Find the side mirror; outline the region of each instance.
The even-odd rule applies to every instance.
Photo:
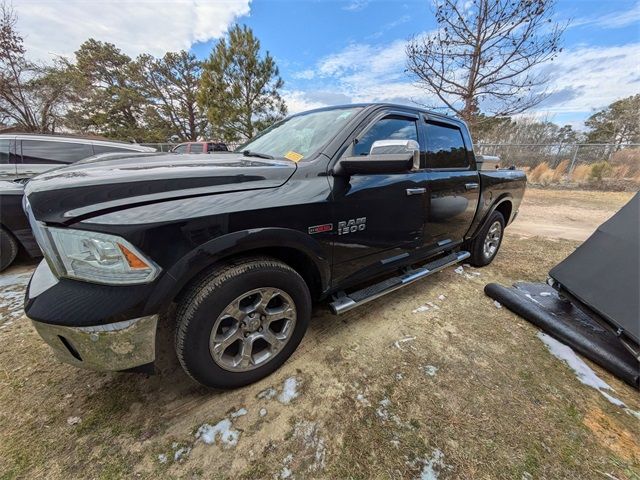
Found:
[[[379,140],[374,142],[370,150],[369,155],[365,156],[346,157],[341,159],[336,165],[334,169],[334,175],[371,174],[400,173],[419,169],[420,163],[419,144],[413,140],[394,140]]]

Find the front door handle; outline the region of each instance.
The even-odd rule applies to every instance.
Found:
[[[426,188],[407,188],[406,191],[406,193],[408,196],[425,194],[426,192]]]
[[[468,192],[468,190],[475,190],[479,188],[479,183],[467,183],[465,184],[465,188]]]

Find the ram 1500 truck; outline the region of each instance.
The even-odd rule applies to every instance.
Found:
[[[499,249],[505,227],[516,218],[527,178],[515,169],[480,169],[466,125],[460,120],[406,106],[369,104],[325,108],[291,116],[267,129],[236,151],[199,155],[155,154],[119,157],[66,167],[34,178],[27,186],[24,206],[45,260],[36,268],[26,293],[25,310],[37,330],[62,361],[96,370],[125,370],[152,366],[157,359],[155,341],[159,317],[170,311],[175,327],[175,350],[182,367],[197,382],[222,389],[247,385],[273,372],[295,351],[308,326],[313,301],[326,301],[337,315],[464,260],[475,266],[489,265]]]

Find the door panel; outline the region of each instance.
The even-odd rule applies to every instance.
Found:
[[[428,182],[429,194],[428,217],[425,229],[425,244],[432,248],[440,247],[449,243],[457,243],[462,241],[474,218],[479,200],[480,186],[479,175],[471,161],[473,152],[471,145],[466,142],[458,125],[437,121],[427,120],[424,127],[427,148],[425,159],[429,177]]]
[[[370,276],[380,270],[385,270],[423,246],[424,237],[423,228],[426,220],[427,194],[427,174],[421,170],[394,174],[363,174],[333,177],[334,235],[333,261],[334,265],[333,274],[334,284],[342,284],[345,279],[349,281]],[[360,131],[352,145],[345,151],[344,156],[367,155],[374,141],[393,139],[414,140],[420,142],[422,134],[419,128],[417,115],[389,111],[378,115]],[[421,152],[425,146],[421,142]]]
[[[425,228],[425,243],[431,247],[440,246],[450,242],[454,243],[462,241],[473,220],[476,212],[479,196],[479,180],[478,171],[447,171],[429,172],[428,188],[429,192],[428,219]]]

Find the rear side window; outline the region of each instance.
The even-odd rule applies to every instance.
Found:
[[[55,141],[22,140],[22,163],[27,164],[66,164],[74,162],[93,155],[93,150],[90,144]]]
[[[108,153],[113,152],[132,152],[132,150],[127,148],[120,147],[114,146],[102,145],[94,144],[93,146],[94,154]]]
[[[354,147],[353,152],[353,156],[368,155],[372,146],[375,141],[380,140],[398,139],[407,140],[413,140],[418,141],[417,126],[416,121],[404,118],[385,118],[378,121],[362,136]]]
[[[217,151],[228,151],[226,144],[222,143],[208,143],[207,150],[208,152]]]
[[[203,153],[203,148],[204,148],[202,143],[191,143],[190,146],[190,153]]]
[[[452,127],[431,123],[427,123],[426,127],[427,145],[427,168],[436,168],[440,169],[455,168],[465,168],[469,167],[466,149],[461,132],[457,127]]]
[[[8,139],[0,139],[0,164],[15,163],[10,161],[10,149],[12,140]]]

